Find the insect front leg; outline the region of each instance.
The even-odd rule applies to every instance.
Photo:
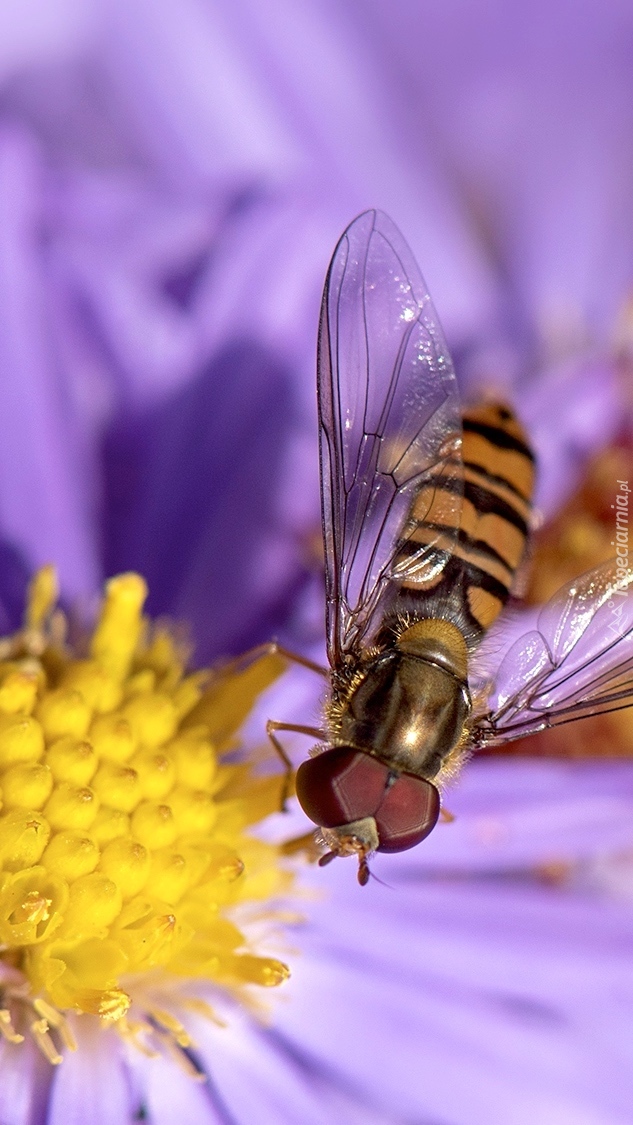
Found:
[[[282,789],[280,811],[285,812],[287,808],[287,800],[289,795],[294,768],[287,753],[274,732],[279,731],[284,731],[304,734],[320,741],[325,740],[326,734],[322,729],[296,724],[285,723],[272,720],[268,720],[266,726],[266,732],[276,752],[284,765],[284,777]]]

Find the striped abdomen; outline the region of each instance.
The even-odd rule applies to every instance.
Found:
[[[524,554],[529,525],[534,475],[534,457],[526,442],[524,431],[511,411],[503,405],[487,404],[467,411],[463,419],[463,458],[464,472],[463,495],[459,525],[455,527],[454,480],[440,471],[422,487],[413,504],[398,552],[398,559],[407,560],[423,543],[434,544],[429,553],[430,562],[416,575],[407,577],[399,586],[394,609],[396,613],[424,617],[437,617],[454,621],[470,645],[476,644],[500,613],[509,595],[517,568]],[[432,565],[436,550],[447,552],[452,556],[438,575],[433,576]]]

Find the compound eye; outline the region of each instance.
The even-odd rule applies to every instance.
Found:
[[[373,815],[384,797],[389,773],[388,768],[367,754],[347,747],[335,747],[303,762],[297,770],[296,779],[296,793],[303,811],[318,825],[325,828],[340,827]]]
[[[430,833],[435,826],[439,817],[440,807],[440,799],[438,791],[434,785],[428,781],[409,775],[401,775],[393,783],[386,793],[375,815],[374,813],[380,842],[378,852],[396,852],[406,850],[418,844]]]

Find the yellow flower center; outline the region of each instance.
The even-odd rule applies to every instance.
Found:
[[[31,586],[24,630],[0,642],[0,1034],[12,1042],[20,1041],[14,1010],[16,999],[31,1006],[31,1030],[52,1063],[62,1058],[49,1035],[52,1028],[60,1045],[73,1046],[63,1013],[69,1009],[125,1024],[138,976],[150,970],[172,976],[205,978],[228,988],[281,983],[289,973],[280,961],[253,953],[235,918],[236,906],[264,900],[288,889],[290,877],[279,862],[279,850],[247,834],[249,826],[279,807],[280,779],[255,776],[247,763],[227,764],[225,755],[236,746],[236,733],[258,694],[276,678],[283,666],[279,657],[267,657],[244,669],[185,674],[185,653],[166,627],[151,626],[141,614],[147,587],[137,574],[124,574],[108,582],[97,624],[83,651],[72,651],[65,638],[66,623],[56,604],[56,582],[53,568],[43,568]],[[25,983],[8,988],[7,976]]]

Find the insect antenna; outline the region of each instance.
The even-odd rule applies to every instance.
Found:
[[[369,880],[371,873],[368,862],[365,855],[359,855],[359,864],[357,876],[358,877],[358,881],[361,886],[365,886]]]
[[[338,852],[331,851],[319,857],[318,864],[321,868],[329,864],[334,859],[338,857]]]

